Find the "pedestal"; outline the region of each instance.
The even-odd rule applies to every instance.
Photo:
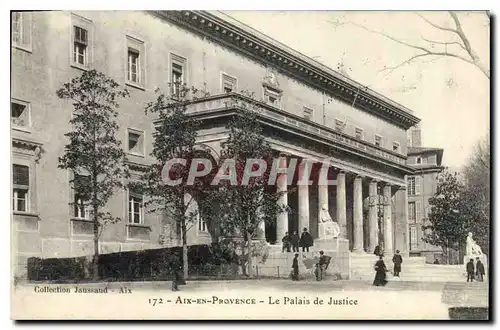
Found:
[[[335,235],[335,224],[331,221],[329,222],[323,222],[318,224],[318,237],[319,239],[332,238],[332,240]],[[339,234],[341,233],[337,232],[337,236],[341,235]]]

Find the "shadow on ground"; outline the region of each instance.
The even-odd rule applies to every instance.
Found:
[[[454,307],[449,309],[449,316],[451,320],[489,320],[488,308],[476,307]]]

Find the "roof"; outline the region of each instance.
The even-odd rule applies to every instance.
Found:
[[[407,154],[408,156],[413,155],[420,155],[424,154],[435,153],[437,156],[437,163],[439,167],[441,165],[444,149],[440,148],[422,147],[408,147]]]
[[[213,11],[154,11],[153,13],[220,43],[256,60],[288,74],[296,79],[307,83],[334,96],[340,100],[347,102],[357,108],[375,115],[406,129],[410,128],[420,121],[411,110],[396,102],[343,75],[338,72],[258,31],[221,12]]]

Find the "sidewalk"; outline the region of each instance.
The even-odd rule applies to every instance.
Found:
[[[351,281],[347,280],[333,281],[293,281],[281,279],[254,280],[247,280],[195,281],[187,281],[187,284],[179,287],[181,291],[186,293],[203,292],[207,293],[225,291],[252,290],[256,291],[267,290],[279,290],[285,293],[289,291],[298,291],[313,294],[318,294],[328,292],[357,291],[386,292],[401,292],[404,296],[404,292],[430,292],[441,293],[442,301],[451,306],[488,306],[488,298],[489,288],[487,282],[459,283],[453,282],[449,283],[435,282],[417,282],[389,281],[385,287],[377,287],[372,285],[371,281]],[[163,291],[171,289],[171,281],[143,282],[111,282],[60,284],[43,282],[19,284],[15,290],[46,286],[71,288],[78,287],[115,289],[128,288],[134,291]]]

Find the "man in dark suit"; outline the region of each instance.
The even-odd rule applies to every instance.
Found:
[[[306,252],[305,251],[309,252],[309,247],[313,246],[313,239],[312,235],[308,232],[307,228],[304,228],[300,240],[300,246],[302,246],[302,252]]]
[[[481,262],[479,257],[477,257],[476,260],[477,260],[476,267],[476,274],[478,281],[482,282],[483,281],[483,277],[485,273],[485,269],[483,263]]]
[[[290,238],[291,242],[292,250],[294,252],[299,252],[299,241],[300,239],[298,234],[297,231],[294,231]]]
[[[474,274],[474,260],[472,259],[470,259],[466,266],[467,276],[467,282],[473,282]]]
[[[401,271],[401,265],[403,261],[399,250],[396,250],[396,254],[395,254],[392,259],[394,266],[394,270],[393,268],[394,273],[394,277],[395,276],[399,277],[399,275]]]
[[[282,239],[282,252],[284,253],[286,249],[286,252],[290,252],[291,250],[291,237],[287,231]]]

